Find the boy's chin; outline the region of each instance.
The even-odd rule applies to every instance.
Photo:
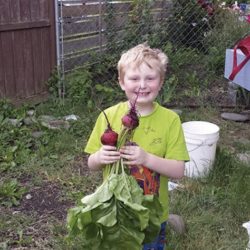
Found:
[[[137,103],[153,103],[155,99],[154,97],[150,96],[140,96],[142,97],[139,96],[137,100]]]
[[[153,105],[154,100],[138,100],[136,104],[136,105],[141,106],[148,106]]]

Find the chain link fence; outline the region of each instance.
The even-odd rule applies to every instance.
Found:
[[[100,90],[103,83],[109,82],[107,86],[114,87],[110,82],[115,83],[117,79],[116,64],[122,51],[142,42],[147,42],[150,46],[162,49],[169,56],[170,64],[168,79],[162,98],[163,103],[169,101],[170,93],[177,88],[182,88],[184,83],[191,91],[193,96],[200,94],[202,87],[207,88],[211,80],[211,76],[223,76],[225,53],[226,48],[230,48],[242,37],[250,31],[250,24],[243,20],[241,12],[225,8],[219,1],[187,0],[136,0],[130,1],[124,0],[120,1],[102,0],[62,0],[58,2],[59,63],[62,81],[64,82],[65,75],[77,69],[88,69],[91,75],[95,74],[95,80]],[[66,88],[63,87],[63,94]]]

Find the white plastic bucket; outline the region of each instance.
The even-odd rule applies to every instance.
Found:
[[[212,166],[214,162],[216,152],[216,148],[217,142],[219,138],[219,130],[220,130],[218,126],[212,123],[203,121],[190,121],[182,124],[183,129],[186,143],[188,152],[189,152],[190,161],[185,163],[185,175],[189,177],[202,177],[207,175]]]

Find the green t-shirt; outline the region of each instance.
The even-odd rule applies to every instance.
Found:
[[[153,111],[151,114],[144,116],[140,116],[139,121],[139,126],[134,130],[133,141],[147,152],[151,153],[160,157],[171,159],[187,161],[189,160],[188,152],[187,151],[181,123],[178,115],[174,112],[161,106],[155,102]],[[89,154],[92,154],[99,150],[102,145],[100,139],[101,136],[107,127],[107,122],[102,112],[98,118],[86,146],[84,151]],[[124,115],[128,113],[128,102],[122,102],[105,110],[107,116],[113,130],[119,134],[122,129],[122,125],[121,120]],[[160,176],[159,191],[159,198],[164,210],[162,221],[166,221],[168,217],[168,178],[162,175]]]

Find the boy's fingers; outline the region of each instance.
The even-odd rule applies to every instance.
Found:
[[[133,155],[135,151],[134,149],[128,148],[126,149],[124,149],[120,150],[121,153],[125,155]]]
[[[108,151],[104,153],[106,154],[104,155],[109,156],[120,156],[120,152],[116,151]]]

